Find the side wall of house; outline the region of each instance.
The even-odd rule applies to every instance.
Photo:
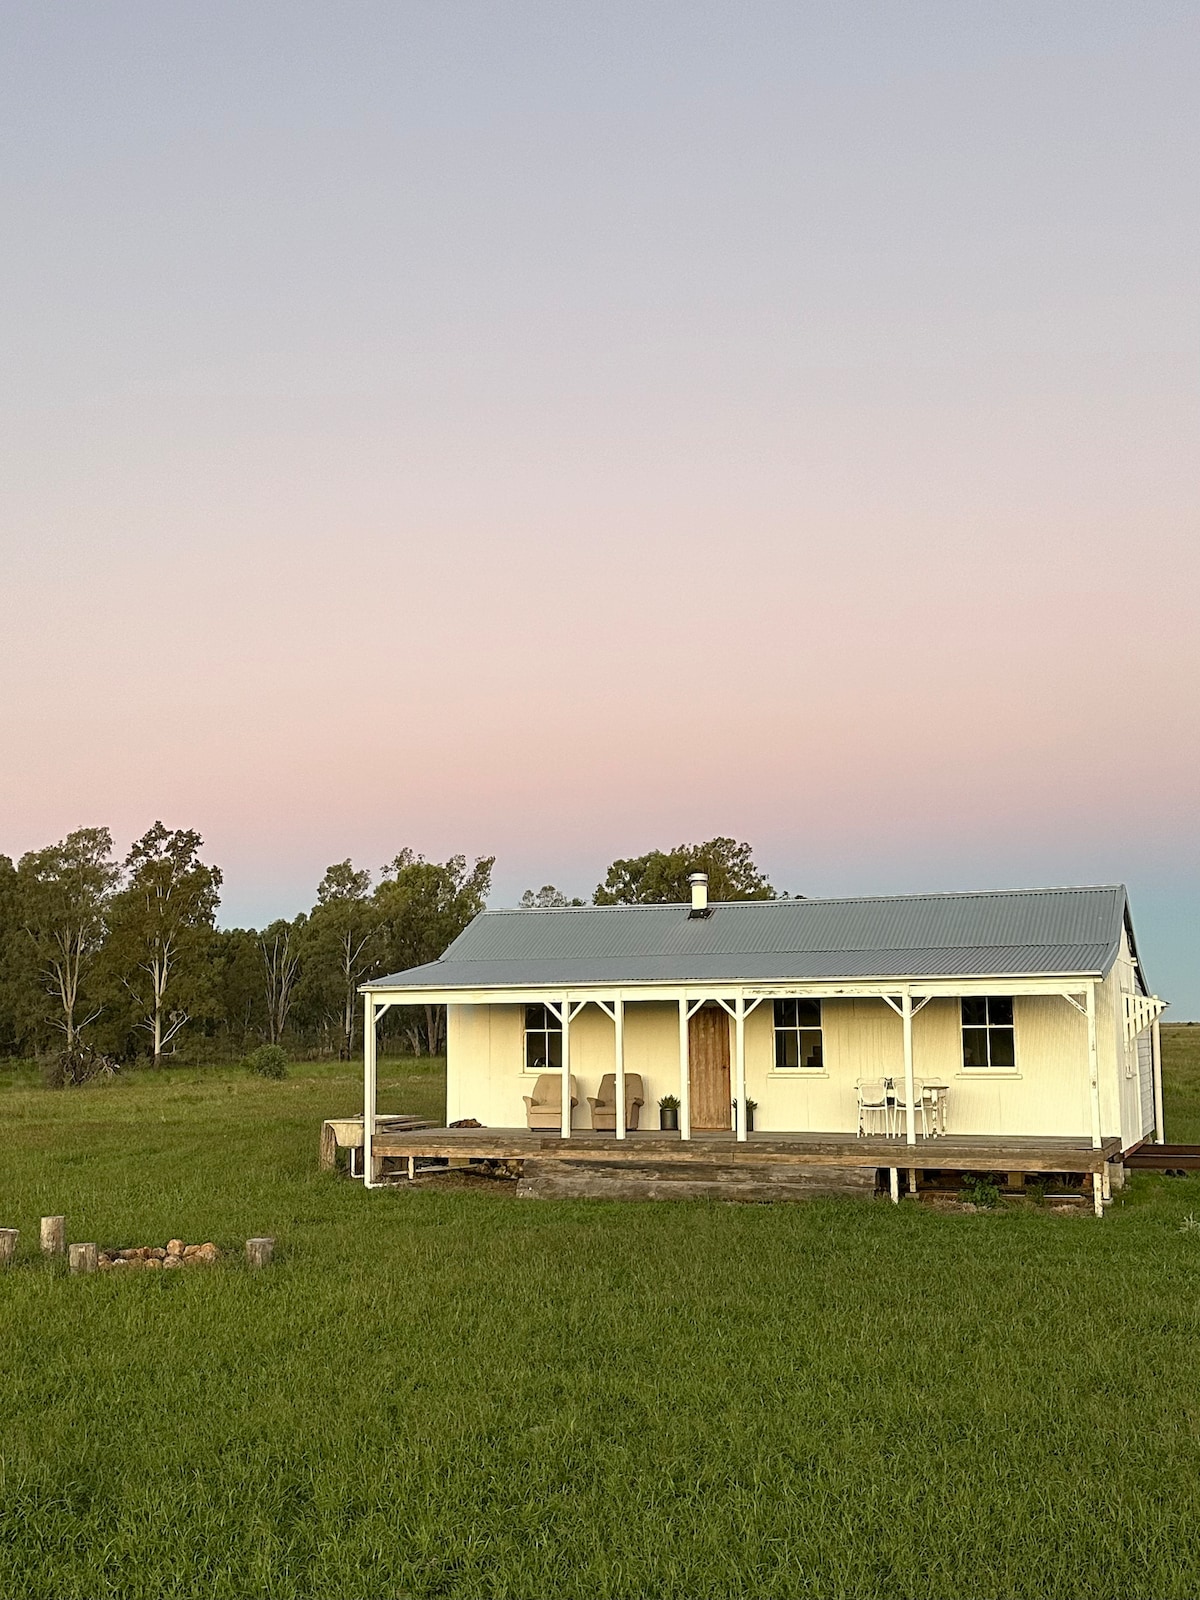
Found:
[[[1120,1132],[1123,1150],[1153,1135],[1154,1120],[1152,1079],[1147,1043],[1127,1039],[1125,1032],[1125,998],[1142,992],[1127,935],[1123,930],[1120,948],[1112,970],[1098,993],[1098,1026],[1100,1030],[1101,1077],[1106,1093],[1102,1096],[1105,1132]]]

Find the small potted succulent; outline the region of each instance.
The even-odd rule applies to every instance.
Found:
[[[745,1120],[747,1133],[754,1131],[755,1119],[755,1114],[757,1107],[757,1101],[748,1098],[745,1102]]]
[[[660,1126],[660,1131],[678,1131],[679,1125],[679,1111],[680,1103],[678,1097],[674,1095],[666,1095],[659,1100]]]

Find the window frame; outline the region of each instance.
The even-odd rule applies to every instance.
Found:
[[[1016,1012],[1016,997],[1010,995],[991,994],[987,995],[959,995],[960,1047],[959,1051],[960,1071],[968,1075],[1010,1076],[1019,1075],[1020,1066],[1017,1045]],[[981,1066],[967,1062],[965,1037],[968,1031],[985,1033],[988,1061]],[[1007,1033],[1011,1039],[1011,1061],[999,1064],[992,1061],[992,1037],[994,1033]],[[991,1022],[990,1008],[993,1001],[1002,1001],[1010,1008],[1011,1022]],[[983,1002],[985,1021],[981,1023],[967,1022],[964,1015],[964,1007],[971,1002]]]
[[[522,1071],[525,1075],[535,1077],[545,1073],[562,1073],[562,1022],[544,1003],[532,1002],[523,1006],[522,1025]],[[542,1039],[543,1066],[530,1065],[530,1039]],[[558,1040],[558,1065],[552,1063],[550,1045],[551,1039],[556,1036]],[[536,1010],[542,1015],[538,1026],[530,1027],[530,1013]]]
[[[817,1076],[828,1072],[824,1057],[823,1010],[821,997],[776,997],[772,1002],[773,1046],[772,1071],[779,1074]],[[781,1060],[780,1042],[781,1036],[790,1036],[795,1039],[796,1065],[790,1065]],[[804,1056],[804,1036],[817,1035],[817,1059],[815,1064],[806,1066]],[[799,1020],[800,1005],[814,1005],[817,1010],[817,1026],[801,1024]],[[779,1009],[782,1005],[795,1007],[796,1022],[779,1023]]]

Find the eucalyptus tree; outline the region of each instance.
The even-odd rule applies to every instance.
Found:
[[[479,857],[469,869],[464,855],[453,856],[444,863],[431,862],[405,847],[383,869],[383,876],[374,896],[380,917],[380,971],[393,972],[435,961],[484,906],[490,887],[495,857]],[[425,1006],[423,1030],[412,1008],[404,1008],[400,1022],[418,1054],[422,1045],[435,1054],[444,1040],[444,1007]]]
[[[595,905],[627,903],[686,903],[690,897],[688,877],[699,870],[708,874],[710,900],[762,900],[780,897],[755,864],[751,846],[720,835],[701,844],[681,844],[668,851],[655,850],[639,857],[614,860],[594,895]]]
[[[302,912],[293,922],[278,918],[257,936],[261,956],[268,1043],[278,1044],[284,1034],[295,999],[302,969],[302,946],[306,917]]]
[[[267,1006],[265,992],[263,954],[258,933],[251,928],[216,929],[210,938],[208,962],[214,999],[213,1006],[217,1026],[223,1030],[236,1049],[244,1053],[251,1039],[262,1037],[266,1032]]]
[[[220,869],[200,861],[201,836],[193,830],[169,830],[158,820],[131,848],[124,863],[124,884],[112,899],[104,964],[130,998],[135,1026],[150,1036],[154,1066],[159,1066],[164,1050],[202,1005],[211,1003],[209,954],[222,877]]]
[[[25,937],[21,924],[17,869],[10,857],[0,854],[0,1055],[16,1054],[21,1050],[29,1019],[22,971],[28,964],[23,946]]]
[[[519,904],[522,909],[557,909],[569,907],[583,906],[586,902],[578,898],[569,898],[553,884],[542,885],[540,890],[526,889],[522,895]]]
[[[108,828],[84,828],[73,831],[57,844],[23,855],[17,867],[17,892],[26,953],[31,956],[38,986],[49,1000],[44,1019],[63,1033],[67,1050],[75,1049],[81,1031],[96,1020],[102,1009],[87,990],[105,939],[112,896],[120,875]]]
[[[337,1029],[340,1057],[348,1060],[353,1052],[358,1009],[358,986],[374,972],[381,946],[381,913],[371,894],[371,873],[366,869],[356,869],[350,859],[329,866],[318,887],[317,901],[308,918],[303,937],[302,998],[324,1023]]]

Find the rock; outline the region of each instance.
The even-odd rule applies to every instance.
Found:
[[[122,1249],[119,1253],[122,1258],[127,1261],[141,1261],[143,1252],[140,1247]]]
[[[130,1265],[129,1261],[122,1256],[120,1256],[113,1260],[112,1265],[115,1268],[126,1268]]]
[[[162,1269],[181,1268],[184,1264],[182,1256],[178,1255],[167,1255],[161,1263]]]
[[[166,1246],[166,1256],[174,1258],[182,1258],[185,1250],[185,1246],[184,1241],[177,1239],[171,1239]]]
[[[165,1263],[152,1256],[148,1256],[142,1263],[143,1268],[161,1270]]]
[[[219,1258],[220,1252],[213,1242],[207,1242],[197,1248],[195,1259],[207,1264],[214,1264]]]
[[[154,1247],[149,1251],[149,1256],[161,1263],[165,1259],[167,1252],[163,1247]]]
[[[201,1246],[197,1244],[189,1244],[184,1247],[183,1254],[185,1259],[194,1259],[199,1253]]]

